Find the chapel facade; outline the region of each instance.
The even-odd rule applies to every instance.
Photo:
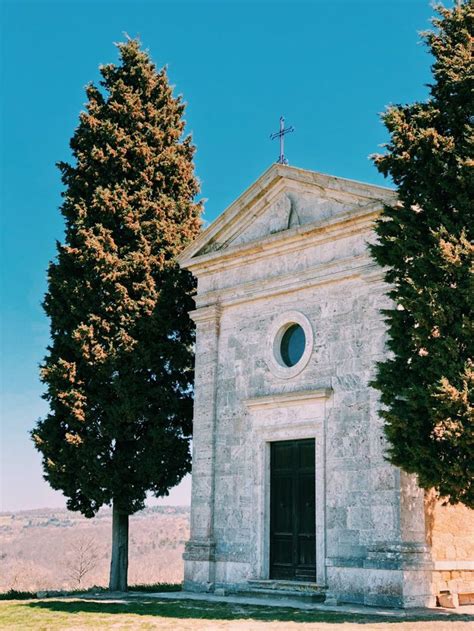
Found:
[[[374,239],[373,225],[384,203],[395,203],[394,191],[275,163],[182,253],[179,263],[197,278],[196,310],[191,314],[196,324],[196,355],[191,530],[185,553],[185,589],[201,591],[260,592],[302,590],[330,601],[392,606],[432,606],[440,589],[474,593],[474,512],[462,507],[442,507],[417,487],[415,480],[388,463],[384,457],[386,448],[377,392],[369,386],[377,362],[385,357],[386,330],[380,310],[389,305],[383,273],[369,255],[367,244]]]

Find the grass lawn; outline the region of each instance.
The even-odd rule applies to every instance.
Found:
[[[336,613],[296,610],[292,609],[184,600],[157,600],[144,597],[138,600],[107,602],[97,600],[69,599],[21,600],[0,602],[0,629],[10,629],[44,631],[87,629],[148,629],[188,631],[272,631],[326,631],[338,629],[345,631],[443,631],[474,631],[474,616],[460,616],[439,620],[420,619],[402,620]]]

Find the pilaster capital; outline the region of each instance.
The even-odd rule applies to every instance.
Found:
[[[190,318],[195,322],[197,326],[201,325],[210,324],[218,325],[220,319],[221,311],[221,307],[219,303],[215,303],[197,309],[189,313]]]

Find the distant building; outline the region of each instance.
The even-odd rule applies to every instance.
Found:
[[[385,327],[380,310],[389,305],[382,272],[368,255],[367,242],[373,239],[373,224],[384,202],[394,202],[395,193],[387,189],[281,165],[273,165],[185,250],[179,261],[199,279],[195,310],[192,315],[197,325],[191,535],[185,551],[185,589],[209,591],[220,589],[266,594],[268,589],[324,597],[330,602],[342,601],[391,606],[417,606],[433,604],[435,595],[444,588],[457,592],[474,592],[474,512],[462,507],[443,507],[429,499],[414,480],[384,460],[385,442],[377,392],[368,386],[377,361],[385,358]]]

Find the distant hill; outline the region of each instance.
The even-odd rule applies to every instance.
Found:
[[[0,512],[0,593],[11,589],[31,591],[60,589],[85,588],[95,585],[106,586],[108,582],[111,530],[111,509],[102,510],[94,519],[87,519],[79,514],[62,509],[38,509],[13,513]],[[149,507],[130,518],[129,583],[181,582],[183,577],[183,560],[184,542],[189,538],[189,507]]]

